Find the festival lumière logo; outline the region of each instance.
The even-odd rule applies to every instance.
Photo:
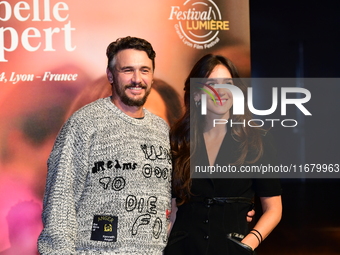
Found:
[[[178,21],[175,25],[175,30],[184,44],[197,49],[208,49],[217,44],[220,40],[218,37],[219,32],[223,30],[229,30],[229,21],[224,21],[217,5],[212,0],[202,1],[196,1],[188,0],[184,2],[183,6],[171,6],[169,20],[174,20]]]

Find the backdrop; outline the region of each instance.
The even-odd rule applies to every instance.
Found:
[[[142,1],[94,0],[81,1],[71,0],[29,0],[23,1],[9,0],[0,2],[0,200],[0,254],[36,254],[36,240],[42,228],[41,221],[42,198],[44,190],[46,173],[46,162],[59,129],[67,117],[80,107],[100,97],[106,96],[111,92],[105,76],[106,62],[105,50],[108,44],[120,37],[131,36],[141,37],[151,42],[156,52],[155,85],[146,106],[171,124],[180,113],[181,99],[184,81],[194,63],[206,53],[219,53],[229,58],[235,63],[243,77],[248,77],[250,73],[249,4],[247,0],[146,0]]]

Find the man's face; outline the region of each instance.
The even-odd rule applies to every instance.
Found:
[[[108,69],[107,73],[109,81],[113,84],[113,96],[112,94],[113,101],[116,105],[124,107],[122,104],[126,106],[139,107],[143,106],[150,92],[153,78],[153,71],[152,60],[147,56],[146,52],[133,49],[126,49],[118,52],[114,61],[115,61],[112,72]]]

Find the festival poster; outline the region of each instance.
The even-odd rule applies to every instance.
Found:
[[[146,107],[163,118],[170,124],[180,115],[184,81],[194,63],[202,56],[208,53],[217,53],[228,57],[235,63],[242,77],[250,77],[249,2],[246,0],[147,0],[143,1],[93,0],[82,1],[70,0],[10,0],[0,2],[0,192],[0,254],[36,254],[36,240],[42,228],[41,218],[42,202],[47,168],[45,164],[58,131],[68,116],[85,104],[110,94],[110,88],[105,77],[106,63],[105,51],[108,44],[120,37],[131,36],[141,37],[151,42],[156,52],[156,63],[155,76],[157,83],[151,94]]]

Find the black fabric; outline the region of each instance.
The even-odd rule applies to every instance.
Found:
[[[229,233],[236,233],[245,236],[249,231],[246,219],[247,212],[252,209],[251,204],[242,202],[238,203],[216,203],[210,204],[205,202],[206,198],[223,197],[241,197],[251,199],[256,195],[265,197],[281,195],[281,188],[279,180],[275,179],[216,179],[207,178],[203,179],[192,179],[192,191],[194,198],[189,202],[178,207],[178,209],[175,222],[169,237],[168,244],[163,255],[179,255],[183,254],[188,255],[217,255],[221,254],[226,255],[230,254],[232,255],[255,254],[246,249],[227,237]],[[226,165],[235,161],[237,154],[238,144],[228,132],[225,137],[218,155],[215,164]],[[264,136],[265,152],[259,163],[274,163],[274,155],[275,151],[268,135]],[[207,154],[200,151],[199,164],[209,165]],[[201,146],[200,149],[205,150],[205,146]]]

